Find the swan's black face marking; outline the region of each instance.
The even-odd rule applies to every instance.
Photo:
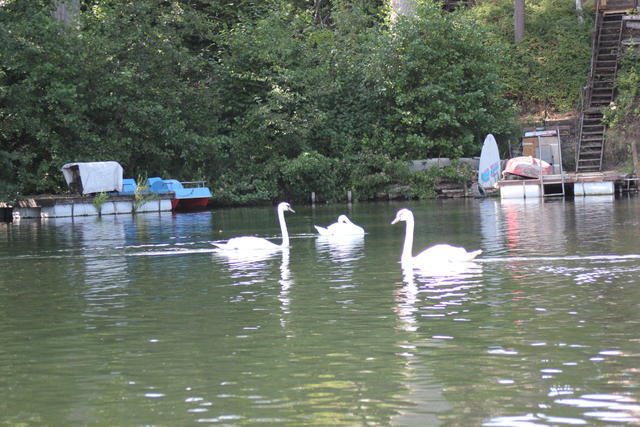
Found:
[[[407,221],[411,218],[412,220],[413,216],[413,215],[410,210],[409,210],[405,208],[398,211],[395,218],[391,223],[391,224],[395,224],[398,222],[403,221]]]
[[[284,202],[280,204],[282,211],[288,211],[294,213],[296,212],[291,208],[291,207],[289,203]]]

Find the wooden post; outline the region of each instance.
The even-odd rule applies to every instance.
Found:
[[[350,205],[352,202],[352,192],[353,191],[349,190],[347,192],[347,200]]]
[[[311,192],[311,201],[312,205],[315,205],[316,200],[316,196],[315,192]]]
[[[633,140],[632,140],[631,145],[632,154],[632,158],[634,170],[634,174],[638,175],[638,169],[639,171],[638,164],[637,141]]]

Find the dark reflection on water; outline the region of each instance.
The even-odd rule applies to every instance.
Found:
[[[281,242],[274,208],[235,209],[174,215],[166,214],[26,221],[0,226],[0,421],[7,424],[185,425],[189,424],[352,425],[619,425],[640,423],[640,342],[639,329],[640,211],[637,199],[585,198],[574,202],[473,200],[294,207],[297,213],[286,217],[293,242],[290,249],[263,254],[226,254],[216,251],[211,243],[239,235],[259,235]],[[475,264],[427,271],[403,272],[399,262],[404,229],[388,225],[400,207],[410,207],[416,216],[415,251],[440,241],[485,251]],[[366,236],[345,239],[317,236],[312,224],[329,224],[342,212],[366,229]]]

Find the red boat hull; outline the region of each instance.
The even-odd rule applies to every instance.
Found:
[[[208,205],[209,198],[199,198],[177,199],[171,199],[172,206],[172,210],[181,210],[202,209],[207,207]]]

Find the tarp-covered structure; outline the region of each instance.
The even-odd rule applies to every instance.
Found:
[[[67,183],[71,190],[84,195],[88,194],[115,191],[122,192],[123,182],[123,168],[117,161],[105,161],[103,162],[81,162],[65,164],[62,168],[62,172]]]

